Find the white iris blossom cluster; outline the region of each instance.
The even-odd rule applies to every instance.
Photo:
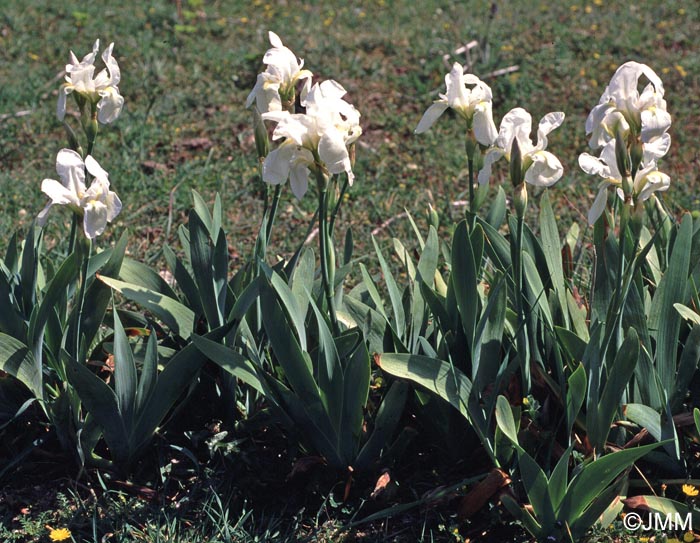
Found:
[[[349,149],[362,133],[359,123],[360,115],[356,108],[343,99],[347,91],[338,83],[331,79],[311,86],[312,72],[303,68],[304,64],[291,50],[284,46],[280,38],[273,32],[268,32],[272,48],[266,52],[263,61],[267,66],[265,72],[259,74],[254,88],[248,97],[247,106],[255,104],[264,120],[277,123],[271,139],[280,142],[279,146],[268,154],[263,163],[263,181],[269,184],[278,185],[289,179],[292,192],[300,200],[307,191],[309,174],[319,169],[328,174],[347,173],[349,185],[354,179]],[[299,96],[300,105],[305,109],[305,113],[293,113],[296,88],[300,82],[302,86]]]
[[[466,122],[466,127],[478,143],[485,148],[483,166],[478,175],[479,184],[487,184],[490,178],[492,165],[503,156],[510,162],[513,143],[517,142],[522,162],[521,179],[533,185],[547,187],[557,182],[563,174],[563,168],[559,160],[551,153],[546,151],[548,134],[563,123],[565,115],[561,112],[549,113],[540,121],[537,134],[537,142],[533,143],[530,138],[533,117],[522,108],[515,108],[508,112],[501,121],[500,130],[496,129],[492,114],[492,93],[490,87],[473,74],[465,74],[462,66],[458,63],[454,63],[452,70],[445,76],[446,94],[440,94],[440,99],[434,102],[424,114],[415,130],[417,134],[427,131],[448,108],[453,110],[460,119]]]
[[[109,124],[116,120],[120,114],[123,106],[124,100],[119,92],[118,85],[120,81],[120,69],[116,60],[112,55],[114,44],[112,43],[104,50],[101,57],[105,67],[95,76],[95,63],[99,50],[99,40],[95,40],[92,52],[85,56],[79,61],[75,54],[71,51],[70,56],[72,61],[64,67],[66,71],[65,82],[60,89],[57,107],[57,116],[59,120],[63,120],[66,112],[66,99],[69,94],[75,93],[77,100],[85,100],[96,110],[97,120],[103,124]]]
[[[592,226],[603,213],[607,204],[608,188],[614,187],[618,196],[624,201],[637,205],[655,196],[655,192],[668,190],[670,183],[670,176],[657,170],[657,160],[664,156],[670,148],[671,138],[667,131],[671,124],[671,118],[666,108],[663,84],[655,72],[647,65],[631,61],[619,67],[604,92],[599,103],[590,113],[586,122],[586,133],[592,135],[588,145],[595,150],[601,149],[598,157],[585,152],[579,156],[579,166],[588,174],[600,176],[603,180],[588,215],[588,221]],[[639,83],[643,76],[648,82],[640,94]]]
[[[68,206],[82,221],[85,237],[92,240],[103,233],[107,223],[112,222],[121,211],[122,204],[117,194],[110,190],[109,174],[103,169],[95,158],[89,154],[84,159],[76,150],[64,148],[57,153],[56,170],[60,180],[47,178],[42,181],[41,190],[50,200],[38,216],[38,223],[43,226],[46,222],[50,208],[55,205]],[[105,67],[95,76],[95,63],[99,50],[99,40],[95,40],[92,52],[79,60],[71,50],[70,56],[71,60],[66,66],[65,82],[59,91],[57,114],[59,121],[65,118],[67,96],[72,93],[80,109],[81,120],[84,127],[99,123],[106,124],[114,122],[120,115],[125,99],[119,94],[120,68],[112,54],[114,43],[110,44],[103,52],[101,57]],[[96,132],[92,132],[93,144]],[[88,176],[91,180],[88,187]]]

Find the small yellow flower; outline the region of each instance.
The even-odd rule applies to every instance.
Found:
[[[590,5],[586,5],[584,9],[585,13],[589,14],[592,13],[592,7]]]
[[[67,528],[53,529],[51,527],[49,535],[50,540],[55,542],[64,541],[70,539],[72,534]]]
[[[680,75],[681,77],[685,77],[687,76],[687,72],[682,65],[675,65],[676,72],[677,71]]]
[[[692,497],[697,496],[700,492],[695,486],[689,484],[685,484],[683,485],[682,486],[682,490],[685,495]]]
[[[686,543],[692,543],[694,540],[695,542],[695,534],[694,536],[693,532],[687,531],[683,536],[683,541]]]
[[[598,6],[604,5],[603,4],[603,0],[593,0],[594,4]]]

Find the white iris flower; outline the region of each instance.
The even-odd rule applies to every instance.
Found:
[[[76,93],[96,107],[98,121],[103,124],[111,123],[117,119],[123,107],[124,99],[119,93],[120,70],[117,62],[112,55],[114,44],[112,43],[102,52],[102,57],[105,67],[95,76],[95,63],[99,50],[99,40],[95,40],[92,52],[79,61],[71,50],[71,63],[66,65],[66,81],[59,91],[59,96],[57,108],[57,116],[60,121],[65,117],[67,96],[72,93]]]
[[[363,133],[359,124],[360,113],[350,104],[341,98],[347,93],[342,86],[332,79],[313,86],[302,103],[306,108],[306,114],[291,114],[286,111],[276,111],[263,114],[263,119],[277,122],[272,138],[274,140],[284,140],[277,149],[270,152],[263,164],[263,180],[270,184],[282,184],[289,178],[292,191],[299,200],[308,189],[308,178],[311,170],[321,167],[331,174],[347,173],[350,185],[354,179],[348,148]]]
[[[116,193],[109,190],[110,186],[107,173],[92,156],[87,156],[84,162],[78,153],[69,149],[63,149],[57,154],[56,169],[61,181],[50,179],[44,179],[40,188],[51,200],[38,217],[40,225],[45,223],[47,214],[52,205],[68,205],[83,218],[84,231],[87,238],[92,239],[104,232],[107,223],[112,221],[121,211],[122,204]],[[89,188],[85,184],[86,170],[94,178]]]
[[[447,109],[451,108],[463,119],[467,122],[468,127],[474,130],[474,136],[479,143],[485,146],[491,146],[497,138],[497,132],[492,115],[492,95],[490,87],[473,74],[464,74],[463,67],[458,63],[454,63],[452,70],[445,77],[447,94],[440,94],[440,100],[435,101],[424,114],[415,130],[416,134],[425,133]]]
[[[266,52],[263,58],[263,63],[267,65],[266,71],[259,74],[255,86],[247,98],[246,107],[250,107],[254,102],[261,113],[283,110],[283,102],[288,102],[294,98],[296,86],[299,81],[304,81],[301,93],[301,99],[304,100],[310,88],[312,74],[309,70],[303,69],[304,61],[296,56],[291,50],[284,46],[278,35],[270,31],[269,36],[270,43],[273,47]]]
[[[515,139],[521,152],[523,176],[524,181],[536,186],[548,187],[557,182],[563,176],[563,166],[557,157],[545,150],[547,146],[547,135],[562,124],[566,115],[562,112],[554,112],[546,114],[540,121],[537,133],[537,143],[533,144],[530,138],[532,123],[531,115],[525,110],[521,108],[515,108],[508,112],[502,120],[495,145],[487,150],[485,154],[483,167],[478,176],[479,184],[487,184],[490,177],[492,165],[503,156],[510,162],[511,158],[510,153]]]

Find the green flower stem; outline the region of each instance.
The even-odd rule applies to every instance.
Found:
[[[80,350],[81,328],[82,315],[85,301],[86,287],[88,279],[88,266],[91,254],[92,244],[90,239],[81,237],[77,242],[75,251],[79,251],[81,258],[80,283],[79,291],[74,312],[72,345],[72,349],[69,351],[76,359],[80,359]]]
[[[97,118],[97,112],[95,107],[93,106],[93,110],[88,121],[84,123],[83,127],[87,138],[87,155],[92,155],[99,128],[99,124]]]
[[[338,199],[331,215],[330,220],[329,229],[329,233],[331,237],[333,237],[336,218],[343,200],[345,194],[349,185],[348,178],[346,177],[341,188]]]
[[[77,238],[79,227],[79,218],[77,214],[73,213],[72,216],[70,233],[69,236],[68,255],[72,254],[75,250]]]
[[[68,148],[72,149],[82,156],[84,156],[82,146],[81,146],[75,133],[68,123],[64,119],[63,126],[67,136],[68,142]]]
[[[517,217],[517,225],[516,238],[513,246],[515,250],[512,256],[515,288],[515,297],[518,327],[517,329],[516,340],[522,376],[523,391],[522,392],[524,397],[530,393],[531,383],[529,344],[526,315],[526,304],[524,299],[523,278],[523,262],[522,258],[523,246],[524,217],[520,213]]]
[[[330,240],[327,216],[328,197],[327,188],[327,179],[324,173],[318,168],[316,173],[319,193],[319,235],[322,281],[323,290],[326,298],[332,329],[335,336],[340,335],[340,330],[337,318],[335,304],[333,288],[333,278],[334,272],[329,265],[331,261],[330,251],[332,248],[329,244]]]
[[[619,232],[619,251],[617,277],[616,300],[616,312],[615,316],[616,322],[616,353],[621,345],[624,338],[622,327],[622,315],[624,312],[624,298],[623,293],[624,277],[627,270],[625,253],[626,249],[626,233],[629,221],[629,207],[625,201],[621,209],[621,214]]]
[[[470,230],[472,230],[474,226],[475,217],[474,202],[474,162],[472,157],[470,156],[467,161],[468,169],[469,191],[469,206],[468,213],[470,220],[469,219]]]
[[[269,215],[267,216],[266,231],[266,246],[270,243],[271,233],[273,227],[280,199],[282,184],[275,186],[274,192],[271,205],[269,209]]]
[[[475,222],[475,208],[474,173],[474,155],[478,145],[473,134],[473,130],[468,128],[467,137],[465,146],[467,157],[469,191],[468,211],[467,215],[469,219],[468,223],[471,231],[473,229]]]
[[[474,167],[473,160],[470,156],[468,159],[468,167],[469,189],[469,209],[470,213],[474,213],[474,170],[473,172]]]
[[[261,275],[261,263],[266,260],[267,247],[269,243],[270,236],[268,222],[269,224],[269,196],[270,186],[262,181],[263,165],[263,158],[259,157],[258,165],[259,177],[264,186],[263,203],[264,207],[259,230],[254,249],[254,257],[252,263],[252,273],[249,280],[252,281]],[[253,316],[257,329],[261,329],[262,325],[262,313],[260,297],[256,297]],[[262,230],[265,229],[264,236]]]

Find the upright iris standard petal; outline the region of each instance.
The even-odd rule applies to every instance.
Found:
[[[436,101],[426,110],[414,132],[420,134],[429,130],[439,117],[449,108],[454,110],[457,115],[466,121],[468,126],[473,129],[476,140],[484,146],[492,145],[496,138],[497,132],[492,115],[492,95],[490,87],[472,74],[465,74],[462,66],[458,63],[454,63],[451,72],[445,76],[446,94],[441,94],[440,99]]]
[[[56,164],[56,170],[61,180],[63,185],[73,192],[78,193],[85,190],[85,171],[83,159],[76,151],[69,149],[61,149],[57,155]]]
[[[565,116],[563,112],[551,112],[544,116],[540,121],[538,128],[538,140],[537,147],[542,150],[547,147],[547,135],[557,128],[563,123]]]
[[[496,140],[498,134],[493,119],[491,103],[490,101],[488,102],[482,102],[474,108],[473,125],[474,134],[477,141],[483,145],[486,146]]]
[[[625,135],[630,131],[644,143],[663,135],[671,125],[671,117],[667,112],[662,81],[650,67],[644,64],[631,61],[619,67],[606,88],[598,104],[590,113],[586,122],[586,133],[591,134],[590,147],[596,149],[606,144],[619,132]],[[640,80],[643,76],[648,82],[642,92],[639,92]]]
[[[354,177],[351,167],[348,150],[341,132],[333,127],[325,131],[319,139],[318,150],[319,157],[331,174],[338,174],[343,172],[347,172],[349,184],[352,184]]]
[[[283,102],[288,102],[294,98],[297,83],[303,80],[303,84],[300,95],[303,101],[310,88],[312,73],[308,70],[303,69],[304,61],[296,56],[291,50],[284,46],[278,35],[271,31],[268,35],[272,48],[267,51],[263,58],[263,63],[267,66],[265,71],[258,75],[255,86],[247,98],[245,107],[250,107],[254,102],[261,113],[283,110]]]
[[[496,142],[496,146],[504,151],[506,157],[510,162],[510,151],[512,147],[513,140],[517,139],[520,150],[524,158],[534,147],[530,139],[532,120],[531,116],[527,111],[522,108],[514,108],[503,117]]]
[[[99,40],[95,40],[92,52],[79,61],[73,52],[71,52],[71,62],[66,65],[66,71],[65,82],[59,91],[59,96],[57,106],[57,116],[59,120],[63,120],[65,116],[67,95],[75,92],[80,95],[89,103],[95,106],[98,112],[98,121],[104,124],[110,123],[116,120],[120,114],[125,100],[119,93],[120,71],[118,64],[112,55],[114,44],[112,43],[103,51],[102,60],[105,66],[95,77],[94,73],[96,68],[94,64],[99,50]]]

